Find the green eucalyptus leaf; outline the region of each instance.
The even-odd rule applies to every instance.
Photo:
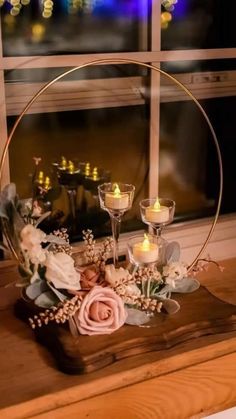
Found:
[[[35,227],[38,227],[39,224],[51,214],[51,211],[48,211],[41,215],[40,217],[37,222],[36,221]]]
[[[51,289],[53,293],[57,296],[60,301],[63,301],[67,299],[67,295],[66,297],[62,292],[55,288],[52,284],[48,283],[48,285]]]
[[[40,307],[45,308],[50,308],[58,304],[59,300],[55,294],[50,290],[48,291],[47,291],[38,296],[34,301],[35,304]]]
[[[48,287],[46,281],[42,280],[38,280],[31,284],[26,288],[26,294],[30,299],[34,300],[43,293],[47,291],[48,291]]]
[[[186,277],[179,280],[175,281],[175,288],[172,288],[172,292],[177,293],[191,293],[197,290],[200,286],[200,284],[198,280],[194,278]]]
[[[178,242],[174,241],[167,244],[165,251],[165,255],[166,263],[175,262],[179,261],[180,257],[180,246]]]
[[[9,183],[11,184],[6,185],[4,189],[3,190],[4,193],[7,200],[14,202],[16,197],[16,185],[13,183]]]
[[[170,287],[167,283],[165,286],[160,289],[158,289],[154,292],[152,292],[152,296],[156,296],[162,298],[166,298],[170,292]]]
[[[150,319],[150,317],[143,311],[137,309],[131,308],[126,307],[126,311],[128,315],[125,322],[126,324],[139,326],[140,325],[147,323]]]
[[[180,306],[178,302],[172,299],[168,298],[167,298],[163,300],[162,301],[163,307],[168,314],[173,314],[177,313],[180,309]]]

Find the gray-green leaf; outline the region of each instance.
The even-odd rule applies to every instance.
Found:
[[[200,286],[200,284],[198,280],[194,278],[186,277],[187,278],[183,278],[180,280],[175,281],[175,288],[172,288],[172,292],[177,293],[191,293],[197,290]]]
[[[40,280],[38,280],[31,284],[26,288],[26,294],[30,299],[34,300],[38,297],[43,293],[47,291],[48,291],[48,287],[46,281]]]
[[[165,258],[167,263],[174,262],[175,262],[179,261],[180,257],[180,246],[178,242],[174,241],[169,243],[168,244],[165,251]]]
[[[150,319],[148,315],[143,311],[137,309],[131,308],[126,308],[126,310],[128,314],[127,318],[125,322],[126,324],[139,326],[140,325],[147,323]]]
[[[51,289],[53,293],[57,296],[60,301],[63,301],[67,299],[67,296],[66,296],[52,285],[48,282],[48,285]]]
[[[51,291],[46,291],[37,297],[34,302],[37,306],[44,308],[50,308],[53,306],[57,305],[59,301],[55,294]]]
[[[41,215],[40,217],[37,222],[36,221],[35,227],[38,227],[39,224],[51,214],[51,211],[48,211]]]
[[[162,300],[163,308],[165,309],[168,314],[173,314],[177,313],[180,309],[180,306],[178,302],[172,299],[167,299],[169,298]]]

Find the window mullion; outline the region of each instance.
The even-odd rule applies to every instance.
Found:
[[[151,70],[150,89],[151,94],[150,103],[150,159],[149,182],[149,196],[153,197],[158,195],[159,165],[159,146],[160,124],[160,74],[153,70]],[[160,51],[161,47],[161,24],[160,26],[161,2],[153,2],[151,18],[151,51]],[[161,65],[157,62],[150,63],[158,67]]]
[[[5,89],[4,78],[3,57],[2,36],[1,23],[1,19],[0,22],[0,61],[1,65],[0,72],[0,155],[1,157],[6,143],[8,135],[7,130],[7,125],[6,102]],[[1,180],[1,184],[0,186],[2,187],[8,183],[9,183],[10,179],[9,158],[7,152],[7,154],[3,168]]]

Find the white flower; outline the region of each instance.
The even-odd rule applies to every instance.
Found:
[[[168,265],[164,266],[163,271],[163,275],[166,279],[166,283],[173,285],[173,281],[181,279],[187,276],[187,267],[184,263],[180,262],[170,262]]]
[[[27,224],[21,231],[20,233],[21,241],[20,245],[22,250],[27,253],[28,256],[31,262],[36,264],[41,263],[43,263],[46,257],[46,253],[44,249],[41,247],[41,243],[45,241],[46,235],[43,231],[37,228],[30,224]]]
[[[121,267],[117,269],[115,267],[112,263],[111,265],[109,265],[105,266],[105,279],[108,284],[112,287],[115,287],[120,284],[123,279],[129,279],[132,277],[131,276],[128,270]]]
[[[74,261],[72,257],[65,253],[61,252],[55,254],[48,252],[44,265],[46,266],[46,271],[45,275],[46,279],[54,285],[58,289],[78,290],[81,288],[80,283],[80,274],[75,269],[74,265]]]

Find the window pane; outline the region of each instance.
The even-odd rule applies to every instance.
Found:
[[[16,16],[12,15],[11,5],[7,2],[3,5],[1,13],[3,37],[3,50],[5,56],[46,55],[69,54],[101,52],[148,50],[148,33],[149,0],[131,0],[127,1],[121,0],[106,0],[79,2],[74,2],[74,9],[71,3],[63,0],[57,0],[53,2],[52,16],[48,18],[43,18],[43,5],[41,0],[33,0],[27,5],[23,5]]]
[[[178,94],[169,81],[161,82],[160,145],[160,195],[171,197],[176,200],[177,209],[176,214],[178,219],[185,220],[214,214],[217,202],[219,189],[219,172],[217,154],[209,128],[195,104],[183,95]],[[208,83],[204,93],[204,86],[199,85],[194,94],[198,97],[214,128],[219,142],[223,160],[224,180],[223,200],[221,209],[222,213],[236,212],[236,199],[233,193],[234,187],[234,181],[236,174],[234,158],[236,150],[236,144],[234,132],[235,128],[235,115],[234,111],[236,103],[235,89],[236,81],[230,83],[230,88],[222,86],[217,90],[217,82]]]
[[[225,3],[220,0],[179,0],[170,8],[174,10],[167,11],[162,6],[162,33],[161,37],[163,50],[214,48],[227,48],[236,46],[235,20],[236,4],[235,0],[229,0]],[[174,3],[166,1],[164,4]]]
[[[194,211],[198,216],[210,214],[213,210],[218,191],[218,164],[214,145],[208,128],[199,117],[197,110],[193,108],[191,102],[186,101],[186,97],[180,95],[173,87],[173,83],[162,80],[161,115],[161,124],[163,132],[167,133],[176,151],[173,156],[175,163],[178,167],[177,176],[180,172],[190,185],[195,197],[200,193],[205,201],[200,204],[201,200],[199,196],[199,209]],[[236,63],[234,59],[223,60],[175,62],[163,63],[161,68],[172,74],[187,87],[200,102],[210,119],[219,141],[223,160],[224,178],[223,200],[221,209],[222,213],[236,212],[236,198],[229,192],[234,188],[233,181],[236,174],[235,170],[234,157],[236,146],[234,135],[235,126],[234,119],[234,111],[236,96]],[[188,212],[187,216],[191,218],[194,214],[190,214],[190,200],[183,210],[181,217]],[[160,183],[164,188],[164,180]],[[174,121],[175,131],[171,120]]]
[[[125,66],[119,67],[123,77],[105,78],[108,68],[100,66],[99,71],[104,72],[100,79],[92,78],[94,69],[87,69],[88,80],[77,80],[67,79],[57,83],[42,95],[28,115],[24,116],[14,135],[9,152],[11,181],[15,182],[20,196],[25,199],[32,197],[32,189],[40,207],[45,211],[49,208],[53,211],[50,221],[45,221],[44,226],[48,231],[63,226],[68,227],[72,240],[79,240],[83,229],[92,228],[96,236],[102,236],[110,233],[109,215],[100,209],[97,194],[97,185],[106,181],[131,183],[135,185],[136,191],[133,207],[124,217],[122,224],[122,232],[143,228],[139,213],[139,200],[148,197],[149,167],[149,97],[144,98],[142,94],[143,77],[148,84],[148,76],[142,77],[137,72],[131,77],[124,77]],[[7,96],[8,124],[9,130],[13,125],[15,118],[31,96],[26,89],[32,89],[33,83],[24,83],[8,83],[6,87]],[[35,172],[33,157],[41,157],[42,161]],[[65,163],[66,172],[60,171]],[[68,167],[72,167],[72,177]],[[116,66],[114,76],[118,75]],[[127,73],[132,71],[127,66]]]

